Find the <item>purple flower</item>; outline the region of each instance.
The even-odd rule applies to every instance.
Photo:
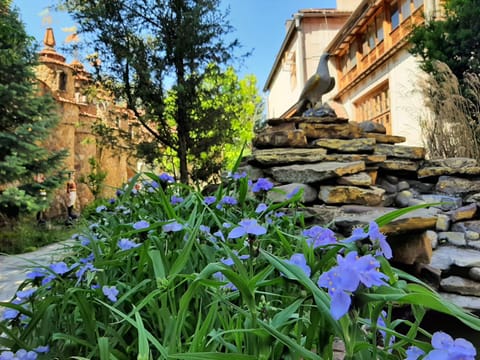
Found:
[[[100,213],[108,209],[107,208],[105,205],[101,205],[97,207],[96,210],[97,213]]]
[[[220,201],[219,205],[218,203],[216,207],[216,208],[220,210],[223,208],[223,205],[228,205],[233,206],[237,204],[238,202],[234,197],[228,196],[224,196]]]
[[[313,246],[313,248],[318,248],[316,247],[332,244],[336,244],[337,242],[334,232],[332,230],[315,225],[311,228],[303,231],[303,235],[307,237],[306,241],[309,246]]]
[[[225,238],[223,234],[220,230],[219,230],[215,232],[211,235],[215,235],[214,236],[219,238],[223,241],[225,241]]]
[[[444,359],[448,360],[452,359],[465,360],[474,360],[476,355],[476,350],[472,344],[463,338],[459,338],[454,340],[451,336],[443,332],[440,331],[433,334],[431,343],[434,349],[427,354],[424,359],[433,360],[440,359]]]
[[[39,268],[35,268],[30,272],[26,274],[26,278],[35,281],[41,279],[44,277],[45,277],[46,273],[45,273],[44,269]]]
[[[255,211],[256,214],[261,213],[265,211],[268,207],[266,204],[262,203],[260,203],[257,207]]]
[[[240,222],[238,226],[231,230],[228,236],[229,239],[233,239],[241,237],[248,234],[255,235],[262,235],[266,233],[266,229],[257,223],[257,220],[253,219],[245,219]]]
[[[32,351],[28,351],[24,349],[21,349],[17,351],[15,355],[16,357],[13,359],[18,360],[36,360],[38,356],[36,352]]]
[[[102,289],[103,294],[107,297],[110,301],[115,302],[117,301],[117,296],[119,293],[119,292],[115,286],[103,286]]]
[[[375,221],[371,221],[369,225],[369,229],[368,234],[372,242],[379,245],[381,252],[386,259],[388,259],[392,258],[392,250],[390,246],[386,240],[386,236],[379,231],[379,227],[377,223]]]
[[[274,215],[276,218],[281,218],[285,216],[285,213],[281,211],[277,212],[275,212]]]
[[[113,205],[111,204],[113,204],[117,201],[116,200],[115,198],[111,198],[108,200],[109,204]]]
[[[247,173],[244,171],[240,173],[236,172],[232,175],[232,177],[234,180],[238,180],[242,178],[246,178],[247,177]]]
[[[140,246],[142,244],[138,244],[126,238],[123,238],[118,241],[117,245],[120,249],[124,251],[132,249]]]
[[[220,261],[224,264],[228,266],[233,266],[234,264],[234,262],[232,258],[222,258]],[[238,255],[237,251],[233,251],[234,254],[241,260],[245,260],[249,258],[251,256],[247,255],[242,255],[238,256],[237,253]]]
[[[78,280],[78,282],[82,281],[84,275],[87,271],[94,272],[97,270],[92,263],[87,263],[83,266],[82,266],[77,270],[75,274]]]
[[[351,304],[350,293],[355,291],[361,283],[366,287],[378,286],[385,285],[384,279],[389,279],[386,275],[378,271],[380,264],[372,255],[367,255],[359,258],[356,251],[348,253],[345,257],[337,254],[337,261],[338,265],[323,273],[320,277],[317,283],[319,287],[327,288],[331,299],[331,314],[337,320],[347,312]]]
[[[43,346],[39,346],[33,349],[35,352],[40,353],[48,353],[50,350],[49,346],[47,345]]]
[[[144,219],[133,224],[133,228],[136,230],[139,230],[144,229],[150,227],[150,226],[149,222],[145,221]]]
[[[268,180],[264,178],[259,178],[255,184],[253,185],[252,190],[254,193],[262,191],[268,191],[272,189],[273,187],[273,183],[272,183]]]
[[[62,261],[63,262],[54,263],[49,266],[52,271],[59,275],[63,275],[69,271],[69,268],[66,263]]]
[[[395,341],[395,336],[391,336],[389,340],[389,344],[387,344],[386,343],[387,338],[387,334],[385,330],[379,329],[379,333],[380,333],[383,339],[384,345],[386,347],[388,345],[388,347],[392,346],[392,345]],[[386,328],[387,326],[385,322],[385,320],[387,317],[387,313],[383,310],[382,309],[380,316],[377,321],[377,326],[382,326],[380,327]],[[390,351],[392,350],[390,349],[389,349]]]
[[[303,253],[297,253],[292,255],[290,259],[286,261],[288,263],[297,266],[302,269],[302,271],[308,276],[306,277],[310,277],[311,273],[311,269],[308,265],[305,257]]]
[[[352,233],[350,237],[347,238],[342,240],[342,242],[347,243],[354,242],[359,240],[363,240],[367,238],[368,236],[368,234],[364,232],[363,228],[355,228]]]
[[[416,360],[421,356],[425,354],[425,352],[421,349],[415,346],[410,346],[406,351],[407,358],[404,360]]]
[[[117,189],[116,192],[116,196],[119,197],[124,194],[124,191],[123,191],[119,189]]]
[[[300,191],[300,187],[295,187],[291,192],[286,195],[286,199],[288,199],[288,200],[292,198]]]
[[[2,319],[5,320],[13,320],[17,318],[20,314],[20,312],[19,311],[15,309],[11,309],[7,308],[8,309],[5,309],[2,315]]]
[[[175,182],[175,179],[170,175],[166,173],[164,173],[159,176],[159,178],[160,180],[165,183],[171,183]]]
[[[210,205],[214,203],[215,203],[216,199],[216,197],[214,196],[208,196],[204,198],[204,204],[206,205]]]
[[[224,275],[220,272],[217,272],[212,275],[212,276],[219,281],[223,282],[227,282],[228,281]],[[233,291],[234,291],[238,290],[236,286],[233,283],[229,282],[228,283],[222,286],[222,289]]]
[[[162,230],[165,232],[177,232],[182,230],[184,226],[176,221],[174,221],[163,225]]]
[[[175,195],[172,195],[170,201],[172,205],[176,205],[181,203],[185,200],[183,198]]]
[[[16,296],[21,300],[27,300],[31,298],[36,291],[38,289],[34,288],[32,288],[25,290],[21,291],[17,291]]]

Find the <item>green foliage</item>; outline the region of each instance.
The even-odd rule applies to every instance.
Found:
[[[90,172],[86,176],[84,175],[80,176],[79,181],[87,185],[90,190],[96,199],[102,192],[104,185],[104,183],[108,173],[100,168],[100,166],[94,157],[90,157],[88,160],[90,167]]]
[[[219,0],[148,0],[140,2],[132,0],[114,2],[107,0],[88,2],[81,0],[59,0],[79,25],[79,31],[85,34],[85,47],[96,50],[93,57],[102,60],[95,63],[99,80],[131,109],[148,134],[153,137],[156,147],[162,149],[158,155],[173,152],[179,161],[177,166],[182,183],[188,183],[190,169],[195,178],[204,179],[219,169],[219,165],[233,150],[229,148],[224,149],[223,144],[241,143],[242,132],[253,121],[250,101],[255,107],[258,101],[252,79],[248,78],[243,82],[238,80],[232,70],[224,67],[233,59],[234,50],[239,46],[237,40],[228,42],[223,38],[233,30],[227,19],[228,12],[224,12]],[[149,148],[142,139],[139,155]],[[241,122],[241,127],[234,122]]]
[[[480,0],[447,0],[445,3],[445,19],[427,19],[425,26],[418,27],[413,31],[410,41],[412,44],[411,52],[416,55],[421,56],[423,69],[430,73],[435,73],[435,60],[446,63],[450,68],[457,78],[461,80],[466,72],[480,74],[480,23],[478,20],[480,17]]]
[[[39,144],[46,139],[57,122],[52,97],[47,95],[39,96],[39,90],[35,81],[33,67],[36,63],[36,54],[32,38],[27,35],[16,11],[8,8],[8,2],[1,0],[0,5],[0,67],[0,190],[0,214],[9,217],[17,217],[20,212],[25,211],[29,212],[37,210],[42,207],[40,193],[42,189],[48,192],[61,184],[62,178],[58,170],[62,165],[62,161],[65,155],[63,151],[53,152],[46,149]],[[44,179],[42,183],[35,182],[34,177],[39,174],[44,174]]]
[[[302,232],[305,228],[300,202],[301,192],[289,194],[281,204],[265,201],[269,184],[264,178],[251,185],[241,174],[236,174],[208,197],[164,174],[160,177],[150,173],[143,178],[137,176],[120,191],[115,201],[97,206],[89,227],[76,236],[78,240],[60,263],[36,268],[38,278],[30,278],[20,285],[21,290],[35,289],[33,295],[22,300],[25,293],[17,293],[21,300],[0,304],[9,310],[9,316],[0,323],[0,345],[15,352],[20,348],[30,349],[49,344],[50,352],[38,359],[67,358],[92,359],[332,359],[334,340],[345,344],[345,360],[406,359],[406,348],[413,344],[427,352],[433,348],[426,340],[432,335],[419,327],[426,309],[433,309],[459,319],[474,329],[480,330],[480,320],[443,300],[419,280],[392,267],[378,252],[382,247],[371,237],[357,243],[329,238],[328,229],[319,229],[323,234],[314,240],[323,243],[314,246]],[[369,258],[368,268],[378,262],[378,269],[371,268],[370,276],[386,276],[386,282],[373,286],[361,285],[349,295],[353,300],[348,310],[337,321],[332,314],[333,295],[318,285],[319,278],[340,263],[340,258],[355,254],[354,261],[362,257]],[[403,209],[378,220],[383,224],[409,210]],[[393,316],[394,309],[414,314],[414,319]],[[288,261],[294,255],[302,255],[306,262],[303,266]],[[348,268],[349,274],[336,274],[332,281],[351,278],[353,269]],[[142,190],[134,189],[139,180],[143,182]],[[307,274],[305,264],[311,269]]]
[[[27,216],[16,222],[11,226],[4,226],[0,228],[0,254],[20,254],[32,251],[44,246],[57,242],[69,239],[75,231],[75,228],[66,228],[63,224],[52,223],[41,225],[37,225],[36,219],[32,216]]]

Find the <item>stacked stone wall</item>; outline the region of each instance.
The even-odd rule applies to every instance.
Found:
[[[282,201],[287,194],[297,189],[303,189],[304,214],[309,223],[331,227],[340,237],[349,235],[354,227],[367,225],[371,221],[394,210],[416,205],[436,203],[435,205],[413,211],[398,218],[380,229],[387,235],[394,254],[392,261],[399,266],[405,266],[426,280],[446,298],[465,308],[480,311],[480,213],[478,209],[480,198],[480,169],[475,159],[457,158],[433,160],[425,159],[425,148],[400,145],[406,138],[387,134],[383,126],[373,122],[354,123],[339,117],[296,117],[287,119],[270,119],[266,128],[255,136],[253,154],[245,160],[243,168],[253,179],[268,177],[285,196],[275,192],[270,195],[273,201]]]

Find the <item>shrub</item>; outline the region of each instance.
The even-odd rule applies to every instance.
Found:
[[[63,261],[33,268],[12,301],[1,304],[6,308],[0,328],[4,335],[0,339],[5,352],[34,351],[32,356],[40,358],[113,359],[332,359],[334,343],[344,345],[345,359],[415,359],[429,352],[453,352],[473,360],[471,344],[463,340],[446,344],[448,334],[437,333],[430,343],[432,335],[418,327],[427,308],[457,317],[475,329],[480,330],[480,320],[445,301],[414,277],[391,267],[385,257],[391,257],[391,249],[378,227],[399,213],[371,222],[368,229],[356,229],[350,238],[338,240],[331,230],[317,226],[306,229],[298,202],[302,191],[286,194],[284,203],[270,203],[266,201],[268,191],[275,191],[264,178],[252,184],[243,174],[235,174],[213,194],[206,196],[184,185],[175,183],[170,176],[147,174],[142,189],[135,189],[136,178],[125,188],[119,191],[115,200],[97,207],[89,227],[76,236],[77,243]],[[404,306],[416,316],[413,321],[393,317],[393,310]],[[40,346],[49,348],[47,355],[34,350]],[[420,333],[426,341],[416,339]]]

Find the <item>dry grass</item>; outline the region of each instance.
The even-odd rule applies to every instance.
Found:
[[[437,75],[430,77],[422,83],[421,87],[425,100],[427,109],[430,113],[430,118],[421,120],[425,144],[429,158],[462,157],[468,157],[480,160],[480,127],[479,123],[480,111],[480,76],[476,74],[466,74],[462,86],[446,64],[437,62]]]

